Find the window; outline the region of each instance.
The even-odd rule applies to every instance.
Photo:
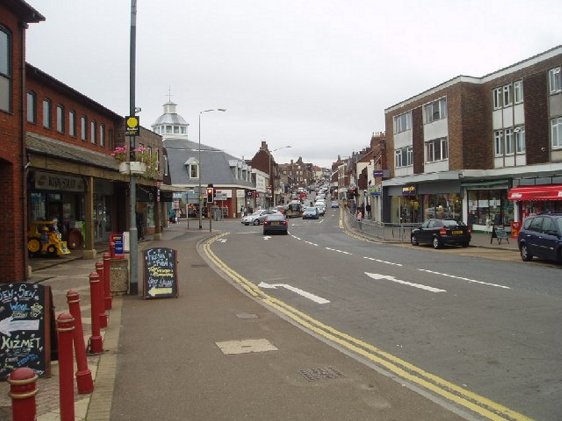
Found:
[[[411,146],[402,148],[395,150],[395,167],[398,168],[409,166],[413,165],[413,147]]]
[[[69,116],[68,114],[69,120],[68,118],[69,131],[69,135],[72,136],[76,136],[76,113],[73,111],[69,111]]]
[[[434,102],[426,105],[425,104],[424,109],[425,123],[428,124],[433,122],[437,120],[443,119],[447,117],[446,109],[447,105],[446,98],[442,98]]]
[[[499,130],[494,132],[495,152],[495,156],[503,156],[504,152],[503,135],[503,131]]]
[[[513,155],[513,141],[512,132],[511,128],[509,128],[504,130],[504,146],[505,154],[508,155]]]
[[[82,116],[81,119],[81,128],[80,126],[81,132],[81,140],[86,141],[87,139],[87,120],[86,116]]]
[[[556,67],[558,68],[551,69],[549,72],[549,90],[550,94],[555,94],[561,92],[562,88],[561,71],[561,67]]]
[[[12,68],[11,59],[11,38],[7,30],[0,26],[0,110],[7,111],[11,111],[11,88],[12,80],[11,82],[12,73],[11,66]]]
[[[448,142],[447,138],[439,138],[426,142],[426,162],[431,162],[440,161],[448,159]]]
[[[515,105],[523,102],[523,82],[521,81],[515,81],[513,85],[513,91]]]
[[[525,152],[525,130],[524,126],[519,126],[514,129],[514,136],[516,151],[516,153],[520,154]]]
[[[104,124],[100,124],[99,131],[99,145],[103,147],[105,146],[105,126]]]
[[[35,92],[31,91],[27,93],[27,121],[35,124],[37,121],[37,97]]]
[[[97,137],[96,133],[97,127],[96,122],[92,120],[90,123],[90,139],[92,144],[96,144]]]
[[[47,128],[51,128],[51,101],[48,99],[44,99],[43,102],[43,127]]]
[[[62,105],[58,105],[56,109],[56,128],[59,133],[64,133],[65,131],[65,115],[64,108]]]
[[[558,149],[562,148],[562,117],[551,119],[551,143],[552,149]]]
[[[403,132],[411,129],[411,112],[408,112],[394,117],[394,132],[395,134]]]
[[[189,167],[190,169],[190,178],[198,178],[198,164],[191,163]]]
[[[511,93],[512,87],[510,83],[509,85],[505,85],[502,89],[503,93],[503,106],[506,107],[512,105],[512,101],[511,97],[512,97]]]
[[[503,105],[502,98],[502,88],[495,88],[493,91],[493,108],[496,109],[502,108],[502,103]]]

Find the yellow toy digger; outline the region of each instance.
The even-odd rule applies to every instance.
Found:
[[[71,253],[67,246],[67,242],[62,240],[62,237],[57,225],[57,220],[50,220],[46,221],[35,221],[31,222],[28,232],[28,241],[27,245],[29,256],[48,256],[50,257],[66,255]]]

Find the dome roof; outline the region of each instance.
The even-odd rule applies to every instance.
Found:
[[[187,126],[188,125],[184,118],[176,112],[176,104],[170,101],[163,105],[164,109],[164,114],[161,115],[152,126],[153,127],[160,125],[168,124],[177,125],[183,125]]]

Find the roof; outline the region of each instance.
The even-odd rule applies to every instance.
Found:
[[[109,169],[118,171],[119,167],[119,163],[110,155],[90,150],[63,142],[54,140],[44,136],[30,132],[26,132],[26,149],[30,152],[32,152],[77,163]]]
[[[37,23],[43,21],[45,21],[45,17],[40,14],[39,12],[24,1],[18,0],[4,0],[8,8],[12,10],[16,13],[27,23]]]
[[[216,186],[225,185],[236,185],[242,187],[253,188],[252,182],[235,178],[234,173],[231,168],[231,162],[236,161],[245,166],[245,162],[242,158],[237,158],[219,149],[207,145],[201,144],[200,156],[201,166],[201,185],[205,186],[210,183]],[[175,138],[168,138],[163,141],[163,145],[167,152],[171,184],[174,185],[195,185],[199,183],[198,178],[190,179],[185,164],[190,159],[199,161],[199,143],[191,141],[187,139]]]

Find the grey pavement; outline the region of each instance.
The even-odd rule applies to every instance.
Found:
[[[193,224],[188,228],[185,221],[166,227],[160,241],[149,238],[139,243],[140,250],[150,247],[169,247],[178,250],[179,298],[145,300],[138,296],[114,296],[108,327],[102,330],[104,353],[87,357],[96,388],[91,395],[75,395],[75,419],[80,420],[278,420],[364,420],[456,420],[464,413],[454,407],[444,408],[406,385],[377,370],[366,369],[364,364],[295,326],[213,270],[198,249],[198,243],[212,235],[232,229],[240,220],[213,221],[213,233],[209,232],[206,220],[202,232]],[[67,311],[66,294],[70,288],[80,292],[85,341],[91,334],[88,275],[95,270],[95,262],[101,261],[101,251],[97,260],[82,260],[78,252],[69,258],[53,259],[33,259],[34,272],[31,281],[52,286],[56,314]],[[38,380],[37,411],[39,421],[59,420],[58,365],[55,360],[52,364],[52,377]],[[511,256],[517,249],[515,240],[490,244],[489,234],[475,235],[471,248],[487,253],[484,247],[499,249]],[[9,385],[4,381],[0,386],[0,420],[10,415]]]

